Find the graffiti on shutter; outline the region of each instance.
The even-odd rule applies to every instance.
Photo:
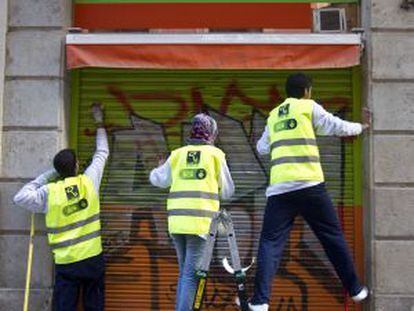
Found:
[[[176,290],[177,266],[175,251],[168,236],[165,206],[167,191],[151,186],[148,179],[150,170],[157,166],[159,155],[164,155],[183,144],[188,135],[191,117],[201,111],[207,112],[217,120],[219,131],[217,146],[224,151],[236,186],[236,192],[231,201],[222,203],[232,214],[242,260],[246,264],[256,255],[266,199],[265,192],[268,180],[269,158],[258,155],[255,145],[264,130],[267,113],[284,99],[284,82],[290,71],[164,71],[86,69],[79,71],[78,136],[78,151],[85,164],[94,151],[94,129],[89,109],[91,102],[99,101],[104,104],[111,153],[101,187],[104,247],[107,260],[106,295],[107,310],[173,310]],[[286,247],[277,277],[274,282],[271,306],[275,310],[343,310],[344,298],[343,291],[334,271],[316,238],[302,219],[298,218]],[[338,209],[350,247],[358,259],[361,255],[358,251],[358,209],[354,187],[353,141],[331,137],[318,139],[328,188]],[[314,81],[315,98],[320,99],[326,109],[348,119],[353,115],[352,70],[331,70],[327,71],[310,71]],[[204,310],[234,310],[235,286],[231,275],[226,275],[220,263],[223,256],[228,256],[227,243],[221,237],[216,245],[205,302]],[[255,269],[248,273],[248,288],[251,293]],[[349,310],[357,310],[352,304]]]

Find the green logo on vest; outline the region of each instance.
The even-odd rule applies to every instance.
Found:
[[[75,213],[85,209],[89,206],[88,201],[85,199],[81,199],[80,201],[74,204],[69,205],[64,207],[63,209],[63,213],[65,216],[69,216]]]
[[[285,130],[291,130],[296,128],[297,126],[297,122],[296,120],[292,118],[293,119],[289,119],[277,122],[274,126],[273,130],[275,131],[273,132],[277,132]]]
[[[288,104],[281,106],[278,111],[278,116],[280,117],[287,116],[289,113],[290,105],[288,102]]]
[[[66,196],[68,201],[78,198],[80,196],[79,194],[79,190],[77,185],[73,185],[73,186],[66,187],[65,190]]]
[[[199,164],[201,156],[201,151],[188,151],[187,156],[187,164],[190,165],[195,165]]]
[[[180,177],[181,179],[190,180],[200,180],[205,179],[207,175],[207,171],[205,169],[201,168],[197,169],[182,169],[180,172]]]

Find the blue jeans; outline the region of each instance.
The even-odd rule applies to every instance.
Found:
[[[255,284],[254,295],[252,299],[252,304],[263,304],[269,302],[271,287],[273,278],[277,271],[282,255],[284,246],[288,238],[296,216],[301,215],[313,231],[321,243],[329,259],[333,265],[344,287],[351,296],[356,295],[362,288],[357,277],[353,262],[332,202],[323,183],[315,186],[303,189],[269,197],[267,203],[259,245],[257,267],[255,279]]]
[[[206,240],[196,235],[180,234],[171,234],[176,249],[179,267],[179,275],[176,292],[176,311],[191,311],[196,290],[197,282],[196,272],[199,267],[200,261],[203,255]]]

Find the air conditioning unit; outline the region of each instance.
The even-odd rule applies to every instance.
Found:
[[[346,32],[347,28],[346,21],[345,8],[323,8],[321,9],[315,9],[313,12],[314,32],[323,33],[337,33]]]

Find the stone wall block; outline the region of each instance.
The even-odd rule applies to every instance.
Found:
[[[376,306],[375,310],[378,311],[414,311],[414,298],[412,297],[390,296],[378,296],[375,301]]]
[[[16,27],[36,27],[40,26],[45,27],[45,26],[56,27],[62,26],[63,22],[63,0],[33,0],[29,1],[25,0],[11,0],[9,6],[9,26]]]
[[[24,294],[24,290],[8,289],[0,289],[0,311],[21,311],[23,308]],[[45,289],[41,290],[31,290],[30,297],[29,306],[29,310],[38,311],[50,311],[52,303],[52,291],[49,289]]]
[[[372,64],[373,68],[372,75],[373,79],[414,79],[414,52],[414,35],[411,33],[396,33],[392,32],[390,33],[373,33],[371,38],[372,40]]]
[[[12,201],[13,197],[19,190],[23,185],[23,183],[15,182],[0,182],[0,230],[30,230],[31,213],[25,209],[20,207],[15,206]],[[35,226],[36,230],[45,231],[45,222],[44,215],[40,214],[35,214]]]
[[[375,227],[377,236],[385,236],[389,237],[396,236],[414,237],[414,219],[413,215],[414,207],[414,189],[388,188],[376,188],[375,193],[375,216],[376,214]]]
[[[62,75],[61,70],[63,63],[63,59],[62,55],[64,32],[47,30],[42,31],[36,30],[18,30],[9,32],[7,39],[6,76],[52,76],[57,77]]]
[[[374,162],[374,168],[373,166],[375,182],[392,183],[410,183],[414,182],[414,167],[413,163],[414,155],[414,136],[394,135],[376,135],[374,138],[374,146],[373,150]]]
[[[414,130],[414,83],[374,83],[372,97],[374,123],[373,121],[374,130]]]
[[[377,295],[386,294],[388,295],[393,294],[414,295],[414,241],[375,241],[375,253],[376,263],[374,269],[377,282],[375,288]]]
[[[14,236],[8,235],[0,236],[0,253],[2,254],[0,257],[0,288],[25,288],[25,283],[27,267],[27,261],[29,241],[29,234],[25,235]],[[37,236],[36,234],[34,241],[31,284],[31,288],[46,288],[52,286],[52,259],[46,236]]]
[[[411,11],[406,11],[400,8],[401,1],[379,0],[371,0],[372,9],[371,14],[372,18],[372,22],[371,26],[376,28],[401,29],[414,29],[414,19]]]
[[[11,178],[32,178],[52,167],[52,160],[58,149],[58,132],[48,131],[37,131],[33,132],[21,131],[11,131],[3,133],[3,176]]]
[[[63,100],[61,92],[61,82],[58,80],[50,80],[42,81],[36,80],[32,81],[28,80],[12,80],[6,82],[4,114],[4,126],[41,126],[60,127],[59,113],[63,108]]]

